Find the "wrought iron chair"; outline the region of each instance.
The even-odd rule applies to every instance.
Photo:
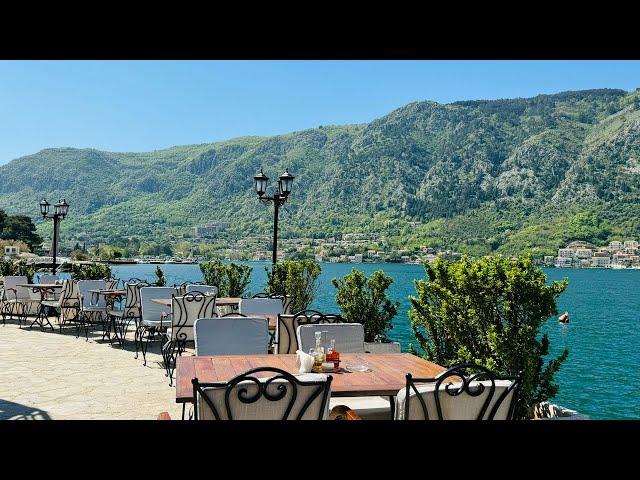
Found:
[[[106,323],[107,306],[105,297],[97,294],[89,290],[97,290],[108,289],[112,284],[111,279],[103,280],[79,280],[77,283],[79,294],[79,309],[77,319],[77,333],[76,337],[79,337],[80,329],[84,328],[86,340],[88,342],[88,334],[90,326]]]
[[[226,382],[216,383],[200,383],[196,377],[192,381],[195,401],[194,420],[323,420],[328,418],[332,377],[321,374],[310,374],[294,376],[283,370],[272,367],[260,367],[248,371]],[[262,376],[269,373],[268,377]]]
[[[291,313],[290,309],[292,301],[292,297],[289,295],[279,293],[275,293],[269,294],[265,292],[261,292],[252,296],[252,298],[261,298],[280,299],[282,303],[283,307],[283,314],[289,314]]]
[[[172,311],[165,320],[170,324],[170,328],[167,329],[164,343],[162,347],[162,354],[167,376],[170,378],[170,387],[172,384],[173,374],[175,367],[175,361],[178,356],[182,355],[188,342],[194,342],[193,325],[198,318],[210,318],[216,316],[215,303],[216,295],[204,295],[198,292],[194,292],[181,296],[172,298]]]
[[[252,317],[243,317],[235,315],[212,318],[201,318],[196,320],[194,324],[194,339],[196,355],[218,355],[267,354],[269,342],[268,320],[264,318]]]
[[[18,284],[28,283],[28,278],[25,276],[4,276],[4,283],[2,295],[1,312],[3,320],[3,324],[6,324],[6,319],[18,315],[20,327],[22,323],[22,315],[21,317],[22,310],[18,300]],[[22,295],[22,290],[20,290],[20,291]]]
[[[326,332],[326,339],[322,338],[325,345],[329,339],[335,339],[335,347],[338,352],[351,353],[365,353],[364,342],[364,329],[361,323],[326,323],[324,324],[313,324],[299,325],[297,328],[297,339],[300,349],[307,352],[315,345],[315,331]]]
[[[3,323],[6,316],[13,318],[14,316],[18,318],[20,329],[23,322],[26,324],[28,316],[37,314],[41,301],[40,293],[34,292],[32,288],[21,286],[18,285],[28,283],[28,278],[25,276],[4,276],[4,294],[5,296],[3,312]]]
[[[128,330],[132,322],[137,330],[141,316],[140,288],[150,286],[147,282],[137,278],[132,278],[124,283],[124,289],[126,292],[124,300],[121,302],[122,308],[109,310],[108,314],[113,320],[115,327],[120,330],[121,347],[123,348]]]
[[[277,297],[254,297],[253,298],[247,299],[241,299],[238,308],[239,313],[249,316],[260,316],[264,315],[269,316],[276,316],[284,313],[284,306],[281,298]],[[275,330],[270,335],[270,349],[275,341]]]
[[[274,353],[283,354],[293,354],[297,351],[299,347],[296,333],[298,326],[306,324],[345,323],[340,315],[336,314],[323,314],[314,310],[306,310],[293,314],[285,314],[279,315],[275,334],[276,340],[274,344],[276,348]]]
[[[80,307],[79,293],[77,287],[77,283],[69,279],[65,279],[62,283],[62,288],[57,299],[49,299],[42,302],[42,305],[46,307],[48,311],[47,315],[49,316],[52,311],[57,312],[59,331],[61,334],[63,325],[74,321],[77,317]]]
[[[409,373],[406,377],[406,388],[398,393],[396,398],[395,419],[400,420],[504,420],[512,419],[521,380],[521,374],[511,377],[497,375],[482,366],[467,363],[454,366],[435,378],[415,378]]]
[[[164,339],[162,335],[171,325],[170,321],[164,317],[169,313],[169,308],[153,302],[154,299],[170,299],[178,293],[176,287],[163,287],[149,286],[139,288],[141,307],[141,319],[136,329],[135,344],[136,353],[134,358],[138,358],[139,347],[142,352],[143,358],[143,365],[146,365],[146,354],[150,340],[156,337],[161,340]]]

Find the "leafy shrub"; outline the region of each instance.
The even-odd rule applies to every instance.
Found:
[[[33,277],[35,273],[35,269],[32,265],[28,265],[26,259],[17,260],[17,261],[9,259],[5,260],[0,258],[0,277],[9,276],[26,276],[28,279],[28,283],[33,283]]]
[[[199,265],[204,277],[204,280],[207,285],[214,285],[218,287],[218,295],[222,297],[242,297],[246,292],[247,287],[251,280],[252,267],[245,265],[231,263],[228,265],[223,264],[220,260],[216,259]]]
[[[295,313],[307,309],[312,302],[315,296],[317,287],[317,279],[321,272],[321,268],[319,264],[312,260],[286,260],[276,264],[271,273],[267,267],[265,267],[268,277],[266,293],[271,294],[290,295],[290,311]]]
[[[546,333],[538,340],[541,325],[552,315],[557,314],[556,299],[566,288],[567,280],[546,285],[546,276],[540,268],[534,267],[530,257],[515,259],[493,256],[475,260],[465,257],[459,261],[447,261],[439,258],[432,264],[424,263],[427,279],[414,281],[418,297],[409,296],[412,307],[409,313],[412,328],[426,358],[444,366],[450,366],[463,362],[473,362],[505,375],[523,374],[523,381],[515,411],[516,418],[531,418],[535,404],[554,397],[559,389],[552,379],[569,353],[566,348],[560,356],[549,361],[544,369],[544,358],[549,352],[549,341]]]
[[[155,285],[158,286],[162,286],[162,287],[166,286],[166,279],[164,275],[164,273],[160,267],[161,266],[157,266],[155,272],[156,280]]]
[[[366,341],[370,342],[379,340],[386,341],[388,330],[392,328],[392,320],[397,313],[400,302],[393,302],[386,296],[386,290],[393,283],[393,279],[381,270],[374,272],[369,279],[365,273],[354,268],[351,273],[347,274],[343,279],[332,279],[332,285],[337,288],[336,301],[341,309],[342,317],[348,322],[361,323],[364,327]]]
[[[110,265],[99,263],[93,263],[91,264],[72,264],[72,278],[75,280],[96,280],[110,278],[112,274]]]

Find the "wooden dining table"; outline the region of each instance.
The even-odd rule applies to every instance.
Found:
[[[406,374],[410,373],[417,378],[432,378],[445,371],[444,367],[408,353],[340,353],[341,367],[356,364],[367,364],[368,370],[363,372],[355,371],[326,374],[332,376],[331,397],[394,396],[406,386]],[[176,403],[194,403],[192,379],[197,377],[200,382],[227,382],[236,376],[254,368],[269,366],[279,368],[295,375],[299,374],[295,354],[267,354],[259,355],[178,356],[176,366]],[[270,375],[257,373],[257,377]]]

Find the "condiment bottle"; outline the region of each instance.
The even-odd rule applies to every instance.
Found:
[[[312,369],[313,372],[322,373],[323,371],[322,365],[325,359],[324,351],[324,347],[322,347],[321,342],[321,337],[322,333],[318,330],[315,334],[316,345],[315,346],[311,353],[314,358],[314,363]]]

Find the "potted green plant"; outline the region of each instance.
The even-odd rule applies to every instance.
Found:
[[[351,272],[341,279],[333,279],[332,284],[337,289],[336,296],[336,302],[340,307],[342,317],[348,322],[359,323],[363,325],[365,333],[365,350],[372,353],[393,352],[399,352],[401,348],[399,342],[393,342],[388,339],[388,332],[392,327],[392,321],[397,313],[400,302],[393,302],[387,295],[387,290],[394,280],[381,270],[376,271],[368,279],[365,273],[354,268]]]
[[[308,309],[315,296],[317,288],[317,280],[321,272],[321,268],[319,264],[312,260],[304,260],[300,261],[292,260],[285,260],[273,266],[271,272],[266,266],[265,269],[268,277],[266,293],[277,295],[283,295],[287,298],[285,303],[288,307],[288,313],[296,313]]]

